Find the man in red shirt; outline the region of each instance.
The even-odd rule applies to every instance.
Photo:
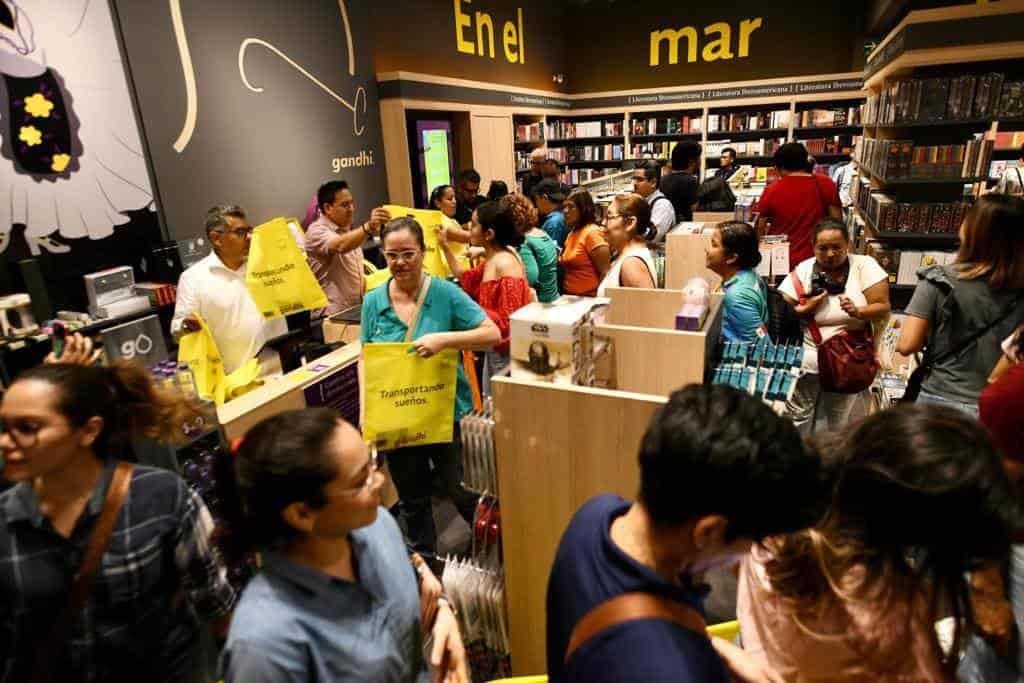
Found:
[[[792,142],[780,147],[773,160],[781,178],[766,188],[757,205],[759,216],[757,226],[759,234],[787,235],[790,246],[790,267],[795,268],[800,262],[813,257],[813,227],[828,216],[842,221],[841,201],[835,184],[827,175],[807,173],[808,153],[803,144]]]

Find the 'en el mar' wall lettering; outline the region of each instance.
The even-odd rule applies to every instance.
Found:
[[[716,22],[703,27],[703,36],[709,39],[704,45],[700,53],[701,59],[706,62],[750,57],[750,36],[764,25],[762,17],[741,20],[739,24],[736,52],[733,51],[732,38],[732,28],[728,22]],[[664,42],[667,46],[667,63],[671,65],[679,63],[680,44],[685,38],[686,44],[686,61],[691,64],[698,61],[699,38],[697,28],[693,26],[685,26],[678,29],[669,28],[652,31],[650,37],[649,65],[654,67],[661,65],[661,47]]]
[[[477,11],[471,14],[463,11],[463,3],[469,5],[473,0],[453,0],[457,51],[484,57],[485,53],[491,59],[495,59],[495,31],[493,19],[489,13]],[[509,20],[504,23],[501,34],[502,45],[506,60],[510,63],[525,64],[525,38],[523,28],[523,14],[521,8],[516,8],[516,22]],[[473,38],[473,27],[475,27],[475,42]],[[468,28],[469,39],[466,37]]]

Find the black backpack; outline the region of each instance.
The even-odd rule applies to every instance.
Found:
[[[707,211],[731,211],[735,208],[736,198],[730,187],[722,177],[714,176],[705,180],[699,187],[697,196],[700,209]]]
[[[803,334],[799,317],[793,308],[776,288],[767,287],[767,296],[768,320],[766,325],[769,336],[775,344],[802,344]]]

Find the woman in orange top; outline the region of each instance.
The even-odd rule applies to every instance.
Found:
[[[517,250],[525,238],[518,232],[510,211],[502,208],[497,201],[482,203],[473,213],[470,230],[470,241],[473,246],[484,247],[484,257],[476,267],[468,269],[457,260],[449,244],[449,237],[444,229],[438,229],[438,242],[452,271],[458,278],[463,290],[478,303],[499,328],[501,339],[499,344],[484,354],[483,392],[490,395],[490,378],[503,372],[509,366],[510,315],[533,300],[533,293],[526,278],[525,268]]]
[[[584,189],[576,189],[566,199],[562,207],[566,224],[570,230],[565,241],[564,249],[559,259],[559,265],[563,273],[563,284],[562,289],[564,293],[583,296],[594,296],[600,283],[609,269],[611,260],[610,248],[602,230],[596,223],[594,202],[589,192]]]

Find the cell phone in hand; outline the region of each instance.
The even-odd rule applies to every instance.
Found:
[[[54,356],[58,359],[62,356],[66,343],[66,338],[68,334],[68,328],[66,324],[59,321],[53,322],[52,343],[52,349]]]

